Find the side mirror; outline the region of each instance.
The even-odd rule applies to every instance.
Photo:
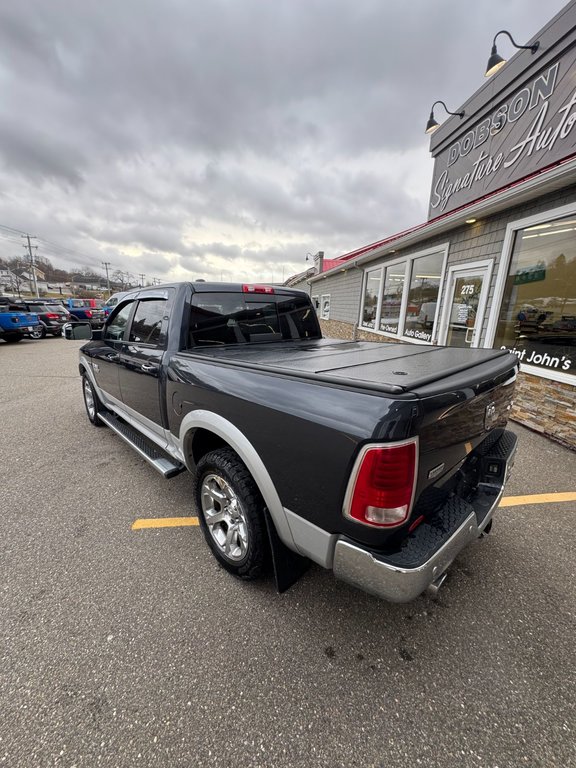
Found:
[[[83,323],[66,323],[63,327],[64,335],[67,340],[89,340],[93,338],[92,329],[89,323]]]

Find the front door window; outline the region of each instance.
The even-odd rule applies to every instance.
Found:
[[[103,340],[109,342],[119,341],[123,339],[128,322],[129,317],[133,307],[133,302],[128,302],[111,317],[106,325],[103,336]]]

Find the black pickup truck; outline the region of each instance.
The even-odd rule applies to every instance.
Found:
[[[516,452],[516,436],[505,429],[518,368],[517,356],[504,351],[323,339],[316,314],[306,293],[279,287],[197,282],[134,290],[123,297],[99,331],[80,325],[67,325],[66,337],[93,339],[81,347],[79,366],[87,415],[94,426],[106,424],[167,478],[188,469],[194,476],[194,499],[205,538],[217,560],[233,575],[253,580],[271,563],[280,591],[290,586],[312,560],[340,578],[389,601],[404,602],[441,585],[449,566],[463,547],[489,530]]]

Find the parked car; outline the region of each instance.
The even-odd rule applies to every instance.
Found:
[[[106,316],[104,310],[96,307],[94,298],[70,298],[65,300],[64,306],[70,311],[72,321],[89,321],[91,328],[101,328],[104,323]]]
[[[0,338],[9,343],[15,343],[21,341],[25,336],[29,336],[33,338],[39,338],[38,333],[41,328],[37,315],[26,311],[12,300],[9,298],[0,297]]]
[[[17,305],[21,307],[25,311],[33,312],[38,315],[40,325],[28,334],[33,338],[43,338],[47,335],[60,336],[64,325],[68,320],[68,314],[61,305],[51,304],[44,300],[27,300],[25,301],[19,301]]]
[[[64,306],[63,302],[57,299],[44,299],[46,305],[50,307],[51,310],[57,313],[68,321],[72,320],[71,319],[71,314],[69,310]]]
[[[291,586],[310,560],[332,570],[337,577],[395,603],[411,600],[427,589],[438,590],[453,559],[467,545],[489,531],[514,460],[517,438],[506,426],[519,364],[517,356],[507,351],[324,339],[309,295],[282,287],[205,283],[183,283],[132,291],[117,304],[102,330],[92,331],[86,323],[66,325],[66,338],[93,338],[80,349],[79,367],[88,420],[96,426],[107,425],[166,478],[188,469],[194,476],[196,510],[208,545],[221,566],[244,580],[256,578],[271,557],[279,591]]]

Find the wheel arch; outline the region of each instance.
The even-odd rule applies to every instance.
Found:
[[[78,368],[80,376],[87,375],[91,381],[95,386],[95,381],[89,362],[82,356],[78,364]]]
[[[185,416],[180,426],[180,444],[189,470],[193,473],[198,462],[207,452],[222,447],[232,448],[246,466],[255,482],[260,492],[280,538],[291,550],[297,551],[288,522],[286,514],[275,486],[265,465],[254,446],[236,426],[220,415],[204,410],[195,410]]]
[[[89,361],[84,355],[81,355],[78,365],[78,368],[80,376],[86,375],[90,381],[97,395],[101,402],[105,404],[105,398],[100,388],[97,383]]]

